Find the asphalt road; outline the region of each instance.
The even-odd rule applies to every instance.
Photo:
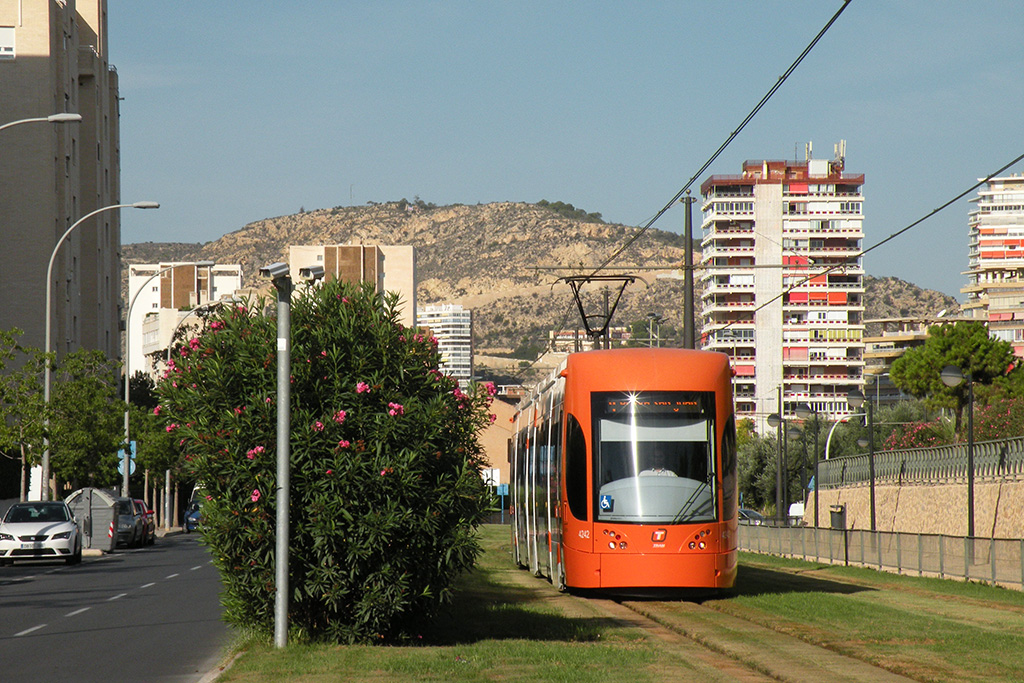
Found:
[[[220,580],[205,547],[199,544],[197,535],[174,535],[158,539],[155,545],[139,549],[123,550],[97,557],[85,557],[79,566],[48,563],[23,563],[0,568],[0,680],[5,683],[134,681],[140,683],[195,683],[216,666],[232,635],[221,619]]]

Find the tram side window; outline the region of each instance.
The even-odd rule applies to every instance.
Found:
[[[565,478],[567,497],[570,511],[574,518],[584,521],[588,520],[587,495],[587,453],[585,437],[582,427],[573,415],[567,413],[566,420],[566,436],[565,445],[566,459]]]

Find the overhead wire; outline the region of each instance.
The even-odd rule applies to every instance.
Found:
[[[760,111],[802,62],[843,13],[852,0],[843,0],[843,4],[828,21],[753,108],[744,118],[739,125],[693,175],[679,191],[633,235],[617,250],[594,269],[588,277],[592,277],[605,268],[641,237],[690,189],[693,184],[718,158],[731,143]],[[571,311],[571,307],[558,327],[563,327]],[[540,359],[538,358],[526,368],[522,368],[520,372],[533,366]]]
[[[853,0],[844,0],[843,4],[805,48],[796,59],[749,113],[713,154],[693,175],[663,208],[659,211],[617,250],[590,273],[592,277],[606,267],[648,231],[686,192],[701,175],[713,164],[729,145],[759,112],[812,50]]]

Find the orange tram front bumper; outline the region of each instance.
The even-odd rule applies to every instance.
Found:
[[[593,524],[593,552],[567,547],[563,548],[566,582],[569,588],[592,589],[624,589],[637,588],[682,589],[692,588],[723,589],[732,587],[735,581],[738,563],[734,528],[730,534],[726,524],[671,526]]]

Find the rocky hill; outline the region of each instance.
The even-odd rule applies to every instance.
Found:
[[[605,273],[629,273],[637,278],[624,292],[613,322],[623,326],[656,313],[665,319],[663,334],[681,330],[684,282],[677,277],[684,260],[684,239],[678,234],[652,229],[631,243],[639,228],[591,221],[596,214],[581,218],[564,216],[547,206],[523,203],[441,206],[404,202],[316,210],[257,221],[206,244],[126,244],[121,248],[124,264],[206,259],[242,265],[247,285],[262,285],[256,269],[269,262],[287,259],[287,245],[320,244],[410,244],[416,246],[419,303],[454,302],[473,308],[478,352],[498,352],[543,345],[549,330],[579,327],[579,315],[569,287],[559,278],[570,275],[588,274],[614,255]],[[943,308],[953,311],[958,307],[953,297],[918,288],[897,278],[866,278],[866,318],[933,315]],[[584,291],[588,314],[601,312],[605,300],[601,286],[592,286]],[[618,290],[610,285],[610,301],[614,301]]]

